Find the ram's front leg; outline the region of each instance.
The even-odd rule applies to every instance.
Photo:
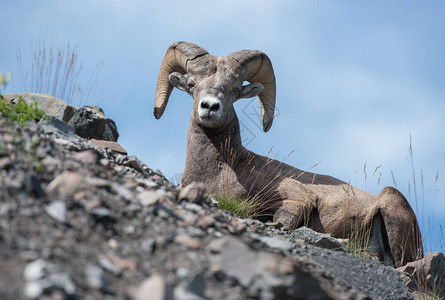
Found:
[[[306,188],[303,184],[298,181],[291,178],[287,178],[279,184],[278,190],[280,195],[283,200],[281,205],[274,214],[274,221],[282,223],[286,228],[293,230],[301,226],[309,224],[309,219],[312,212],[316,205],[316,197],[309,191]]]
[[[308,226],[309,222],[309,219],[314,207],[312,204],[306,201],[288,200],[284,200],[282,204],[275,213],[273,218],[274,222],[279,222],[283,224],[285,228],[292,230],[302,226]]]

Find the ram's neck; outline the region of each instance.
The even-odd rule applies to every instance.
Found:
[[[201,127],[192,119],[189,126],[187,141],[186,163],[182,180],[182,184],[185,185],[195,181],[205,182],[208,186],[219,181],[223,171],[232,171],[236,173],[239,163],[241,157],[246,155],[247,151],[242,145],[240,133],[239,122],[235,113],[234,116],[226,125],[223,129],[216,131],[211,130]]]

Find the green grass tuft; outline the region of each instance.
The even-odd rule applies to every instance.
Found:
[[[244,198],[239,196],[227,194],[219,194],[214,197],[217,202],[220,209],[226,210],[232,212],[237,216],[241,218],[253,218],[258,216],[258,206],[257,202],[255,198]]]
[[[45,113],[37,107],[37,103],[28,104],[20,97],[18,102],[16,104],[12,104],[7,100],[3,97],[0,96],[0,112],[8,121],[12,122],[16,122],[20,124],[27,121],[36,120],[40,120],[46,117]]]

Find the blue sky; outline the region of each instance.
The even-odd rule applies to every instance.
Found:
[[[294,150],[286,162],[305,170],[318,163],[312,171],[333,176],[376,194],[386,185],[394,185],[391,170],[398,187],[417,209],[420,222],[429,227],[428,241],[437,250],[444,236],[433,238],[440,233],[439,224],[445,226],[445,67],[445,6],[444,2],[392,1],[139,1],[134,0],[118,1],[20,1],[0,0],[2,20],[0,56],[0,71],[12,70],[13,80],[5,92],[22,92],[15,51],[20,47],[25,69],[31,70],[32,47],[36,49],[41,41],[55,48],[68,45],[78,45],[79,58],[83,63],[80,82],[87,82],[98,61],[104,61],[97,85],[97,91],[87,104],[101,104],[107,115],[116,121],[120,135],[119,141],[130,153],[137,156],[151,167],[158,168],[169,178],[182,172],[185,159],[186,138],[192,103],[188,95],[177,90],[173,92],[164,116],[156,121],[152,113],[157,75],[164,54],[169,45],[180,40],[196,43],[215,55],[223,56],[241,49],[257,49],[267,53],[273,64],[277,82],[277,116],[270,131],[266,134],[260,130],[257,99],[245,99],[236,103],[246,147],[257,153],[267,155],[273,145],[271,154],[281,160]],[[417,206],[414,195],[413,171],[409,150],[411,135],[417,193]],[[373,179],[373,170],[381,165]],[[367,172],[366,180],[364,174],[365,163]]]

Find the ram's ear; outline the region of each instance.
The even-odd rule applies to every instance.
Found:
[[[189,89],[186,80],[185,76],[178,72],[174,72],[170,74],[168,78],[170,83],[175,87],[182,91],[189,92]]]
[[[257,82],[253,82],[253,83],[243,86],[240,93],[239,98],[250,98],[254,97],[258,95],[262,92],[264,87],[261,83]]]

